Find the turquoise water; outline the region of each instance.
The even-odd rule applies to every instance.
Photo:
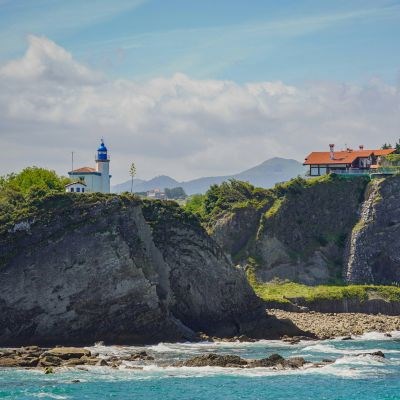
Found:
[[[39,398],[68,399],[200,399],[212,400],[225,399],[319,399],[347,399],[400,399],[400,332],[396,332],[391,339],[381,334],[368,334],[353,341],[336,341],[302,342],[297,345],[290,345],[277,341],[261,341],[254,343],[209,343],[187,344],[163,344],[145,347],[148,351],[154,353],[160,362],[167,364],[173,361],[187,358],[207,352],[216,352],[222,354],[236,354],[246,358],[261,358],[276,352],[284,356],[302,356],[311,361],[317,361],[325,358],[336,359],[335,363],[321,368],[309,368],[292,371],[275,371],[268,369],[230,369],[209,367],[199,368],[177,368],[142,364],[143,370],[125,368],[137,364],[126,362],[124,366],[117,370],[106,367],[88,367],[84,370],[74,369],[63,369],[52,375],[44,375],[42,371],[6,369],[0,370],[0,399],[35,399]],[[114,354],[131,353],[143,348],[97,346],[90,349],[105,357]],[[386,354],[386,359],[356,354],[382,350]]]

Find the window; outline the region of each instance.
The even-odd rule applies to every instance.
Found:
[[[314,167],[312,166],[310,169],[310,175],[314,176],[319,175],[319,170],[318,166]]]
[[[74,188],[72,186],[70,189],[70,192],[74,192]]]
[[[327,168],[325,167],[320,167],[319,170],[320,175],[326,174],[327,172]]]
[[[76,192],[80,192],[80,188],[78,186],[76,189]]]
[[[82,193],[86,192],[85,191],[84,187],[83,189],[82,187]]]

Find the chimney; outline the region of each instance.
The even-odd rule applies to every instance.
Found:
[[[333,160],[334,160],[334,144],[329,144],[330,150],[330,159]]]
[[[364,145],[359,145],[359,149],[360,151],[364,150]]]

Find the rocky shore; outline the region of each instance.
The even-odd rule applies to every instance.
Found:
[[[274,315],[280,319],[287,319],[291,321],[298,327],[315,335],[321,339],[327,339],[342,336],[360,335],[367,332],[382,332],[387,333],[391,331],[396,331],[400,330],[400,316],[377,315],[373,315],[358,313],[320,313],[311,311],[309,312],[292,312],[274,309],[268,311],[268,313]]]
[[[105,359],[85,348],[73,347],[58,347],[50,349],[42,348],[35,346],[27,346],[27,347],[4,349],[0,349],[0,368],[5,367],[34,368],[42,368],[46,374],[54,372],[53,368],[58,367],[98,366],[108,366],[114,368],[119,367],[123,361],[153,361],[154,357],[150,355],[145,351],[133,352],[126,356],[112,356]]]
[[[167,362],[154,354],[143,350],[134,352],[130,354],[102,356],[85,348],[69,347],[58,347],[50,349],[46,349],[35,346],[5,349],[0,349],[0,368],[12,368],[37,369],[41,370],[46,374],[54,373],[63,368],[77,368],[85,371],[90,366],[141,370],[146,365],[156,365],[160,367],[173,367],[177,368],[186,367],[204,367],[208,366],[226,368],[268,368],[274,370],[309,368],[318,368],[336,362],[332,359],[324,359],[316,362],[312,362],[300,357],[285,358],[278,354],[273,354],[260,359],[246,359],[237,355],[206,353],[181,361]],[[379,351],[369,353],[360,353],[355,356],[371,355],[379,359],[385,358],[384,352]]]

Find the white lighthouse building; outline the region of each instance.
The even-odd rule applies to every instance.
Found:
[[[97,154],[95,158],[96,168],[87,167],[83,167],[67,172],[72,181],[72,184],[66,185],[66,192],[75,192],[78,187],[81,189],[77,192],[90,192],[110,193],[110,180],[111,176],[109,173],[110,160],[107,152],[108,151],[102,139],[101,143],[97,151]],[[79,184],[84,184],[84,191],[83,191]]]

